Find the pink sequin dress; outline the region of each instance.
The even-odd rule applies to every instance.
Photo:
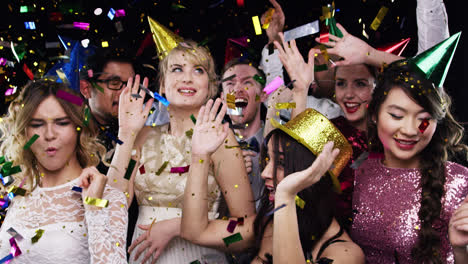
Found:
[[[351,232],[351,237],[363,250],[366,256],[366,263],[377,263],[381,264],[392,263],[416,263],[411,257],[411,251],[417,240],[417,233],[420,227],[418,213],[420,206],[421,189],[419,185],[421,176],[418,169],[410,169],[388,168],[383,165],[381,159],[368,159],[356,170],[353,203],[354,219]],[[454,263],[453,254],[448,238],[448,223],[454,211],[461,203],[468,193],[468,168],[452,162],[446,162],[446,174],[445,191],[442,201],[441,221],[433,225],[441,233],[441,254],[446,263]]]

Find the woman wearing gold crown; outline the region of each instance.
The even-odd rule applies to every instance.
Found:
[[[468,174],[468,168],[448,161],[457,152],[467,148],[462,142],[463,130],[450,113],[450,98],[441,87],[448,69],[446,62],[450,61],[458,41],[459,34],[448,39],[416,57],[393,63],[385,70],[379,80],[368,109],[370,118],[369,127],[370,144],[371,150],[384,155],[372,155],[356,170],[355,187],[353,197],[354,221],[352,227],[351,236],[363,249],[368,263],[468,263]]]
[[[184,204],[182,224],[182,236],[196,243],[232,252],[245,250],[251,246],[252,263],[304,263],[311,261],[319,263],[327,263],[331,260],[335,263],[363,263],[364,257],[359,247],[353,243],[347,234],[334,219],[334,207],[329,205],[334,201],[333,187],[340,188],[336,178],[352,154],[352,150],[346,139],[324,116],[314,110],[309,109],[283,126],[277,123],[272,124],[278,128],[269,133],[262,150],[262,178],[266,181],[259,211],[256,217],[234,218],[227,220],[209,221],[207,205],[205,199],[208,193],[209,180],[208,176],[209,164],[197,162],[208,158],[220,148],[227,133],[227,124],[221,125],[222,119],[226,110],[226,106],[216,115],[222,101],[219,99],[213,104],[212,100],[200,110],[194,131],[192,149],[192,162],[184,196]]]
[[[152,100],[146,103],[145,110],[143,105],[144,89],[139,90],[141,78],[137,75],[134,80],[130,79],[127,86],[121,94],[119,109],[119,139],[125,143],[118,145],[109,173],[110,181],[128,194],[128,199],[136,198],[139,206],[139,214],[131,248],[130,263],[144,263],[148,260],[153,263],[189,263],[198,259],[210,263],[226,263],[225,254],[217,250],[196,245],[179,237],[185,186],[191,164],[200,162],[210,165],[208,191],[204,201],[209,210],[209,219],[215,219],[222,194],[228,206],[230,215],[238,217],[250,217],[255,213],[253,196],[244,166],[243,157],[232,131],[229,132],[224,147],[220,148],[210,157],[202,161],[194,161],[191,154],[192,142],[191,138],[195,120],[190,115],[196,115],[201,107],[211,98],[216,95],[217,85],[214,62],[208,50],[191,41],[174,41],[170,50],[159,51],[162,59],[159,65],[161,93],[165,94],[169,104],[170,123],[162,126],[143,128]],[[159,26],[159,31],[164,30],[163,34],[158,35],[159,42],[163,42],[171,36],[168,30]],[[146,78],[142,83],[145,88],[148,83]],[[156,22],[150,19],[153,30]]]

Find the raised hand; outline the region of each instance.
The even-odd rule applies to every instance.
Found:
[[[276,40],[276,41],[280,41],[278,34],[280,32],[282,32],[285,24],[285,16],[281,7],[277,1],[275,0],[270,0],[270,2],[273,6],[274,8],[274,12],[269,23],[269,27],[266,29],[266,33],[268,37],[269,41],[268,43],[271,43]],[[270,8],[262,15],[261,20],[262,26],[265,22],[267,14],[270,12]]]
[[[192,137],[192,154],[199,155],[210,155],[215,152],[227,136],[228,132],[228,123],[223,125],[222,121],[227,109],[226,103],[222,105],[221,111],[217,114],[218,110],[223,101],[219,98],[213,104],[213,100],[209,100],[206,105],[200,108]]]
[[[329,169],[335,159],[339,153],[339,149],[333,149],[333,142],[328,142],[324,147],[321,153],[317,157],[311,166],[306,169],[302,171],[296,172],[284,178],[278,185],[276,189],[276,194],[284,194],[290,197],[294,197],[297,193],[306,188],[318,182],[321,178]]]
[[[364,41],[348,33],[341,24],[337,23],[337,26],[343,34],[342,38],[329,34],[329,39],[334,41],[330,41],[323,44],[332,48],[327,49],[328,53],[337,55],[345,59],[337,62],[333,66],[367,63],[367,57],[370,52],[374,49]],[[316,38],[316,41],[319,42],[319,38]]]
[[[152,104],[154,100],[153,98],[149,99],[143,109],[145,92],[142,88],[139,92],[140,82],[140,76],[136,74],[135,78],[130,77],[128,81],[126,86],[120,95],[119,102],[119,132],[122,131],[126,133],[131,133],[135,135],[142,129],[145,123],[149,113]],[[146,87],[148,86],[148,78],[145,77],[143,81],[143,86]]]
[[[87,196],[93,198],[102,198],[106,183],[107,183],[107,177],[99,172],[95,167],[88,167],[83,170],[79,177],[79,185],[83,188],[82,192],[83,202]]]
[[[279,57],[282,63],[290,76],[291,80],[295,80],[294,87],[300,89],[307,89],[314,79],[314,55],[317,50],[313,49],[310,50],[308,56],[308,60],[307,64],[297,48],[295,40],[291,40],[289,43],[285,41],[283,33],[279,33],[282,45],[276,41],[274,43],[275,47],[279,50]]]

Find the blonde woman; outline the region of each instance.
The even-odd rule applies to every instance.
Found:
[[[217,85],[213,59],[206,48],[199,46],[193,42],[183,42],[171,51],[160,63],[160,83],[161,91],[170,103],[169,109],[170,121],[167,125],[143,128],[152,100],[148,101],[143,110],[144,91],[139,89],[140,78],[137,74],[134,80],[130,79],[120,98],[119,113],[119,139],[124,143],[118,146],[108,174],[111,183],[128,193],[129,201],[135,196],[139,205],[139,215],[132,245],[129,249],[131,253],[130,263],[146,263],[147,259],[152,263],[187,263],[197,260],[210,263],[227,263],[224,254],[217,250],[196,245],[179,237],[185,186],[188,174],[188,167],[191,163],[191,132],[194,126],[191,115],[196,116],[200,108],[217,93]],[[246,172],[243,157],[232,131],[228,132],[227,140],[229,147],[221,148],[208,159],[197,161],[210,164],[208,195],[207,200],[211,220],[215,217],[218,209],[221,192],[226,202],[231,216],[242,217],[250,216],[255,213],[253,196]],[[132,163],[131,158],[135,161],[133,172],[128,172],[128,165]],[[142,85],[147,87],[147,78]],[[129,176],[129,181],[124,176]]]
[[[14,181],[10,186],[21,186],[27,193],[17,194],[11,201],[5,220],[0,231],[0,257],[4,257],[11,253],[11,239],[15,232],[19,234],[14,237],[22,254],[13,258],[12,263],[125,263],[125,243],[127,223],[127,204],[124,194],[118,190],[106,185],[107,178],[91,166],[97,165],[104,148],[96,143],[91,123],[87,126],[83,126],[84,114],[83,108],[61,98],[78,95],[64,85],[49,81],[41,80],[33,82],[24,88],[18,99],[10,106],[8,115],[1,124],[2,136],[0,151],[14,165],[20,165],[22,171],[13,175]],[[108,207],[100,207],[84,202],[90,200],[108,202]],[[28,147],[24,146],[33,136],[38,138]],[[81,193],[71,189],[75,186],[83,188]]]

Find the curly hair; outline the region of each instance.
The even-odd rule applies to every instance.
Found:
[[[433,228],[433,224],[439,221],[442,207],[441,200],[444,194],[445,174],[445,162],[453,157],[459,151],[468,149],[462,142],[464,133],[463,128],[453,117],[450,111],[451,102],[450,98],[441,87],[434,87],[433,83],[426,79],[416,67],[406,60],[391,63],[379,78],[371,102],[368,108],[368,115],[376,120],[381,106],[392,88],[397,87],[401,88],[412,100],[425,109],[437,122],[436,130],[430,142],[420,153],[420,164],[421,180],[420,185],[422,189],[421,203],[418,215],[421,222],[421,227],[418,233],[418,240],[412,251],[412,256],[419,263],[443,263],[440,258],[441,234]],[[369,144],[371,151],[383,152],[383,147],[378,138],[377,127],[368,117],[369,137]]]
[[[81,128],[77,140],[76,156],[81,167],[94,166],[99,163],[100,157],[104,157],[105,149],[101,144],[97,143],[96,138],[98,131],[96,124],[91,119],[87,125],[83,125],[83,120],[85,120],[84,106],[78,106],[56,96],[57,90],[62,90],[79,97],[79,94],[70,89],[67,85],[44,79],[31,82],[24,87],[18,97],[13,101],[9,107],[9,111],[0,124],[0,128],[2,135],[0,139],[0,153],[9,160],[21,166],[22,170],[21,177],[15,177],[15,183],[25,180],[25,188],[31,191],[36,187],[39,182],[40,175],[36,163],[37,161],[32,151],[23,147],[28,140],[26,137],[26,130],[34,114],[40,103],[50,96],[54,96],[74,125]]]
[[[169,58],[176,54],[183,53],[187,59],[196,65],[202,66],[207,73],[209,80],[208,88],[209,92],[206,101],[216,96],[218,92],[218,79],[217,75],[215,71],[215,64],[212,56],[210,52],[206,47],[197,45],[194,41],[189,40],[184,42],[179,43],[178,46],[171,50],[167,56],[159,63],[159,79],[160,87],[163,88],[164,86],[165,75],[168,69]]]

